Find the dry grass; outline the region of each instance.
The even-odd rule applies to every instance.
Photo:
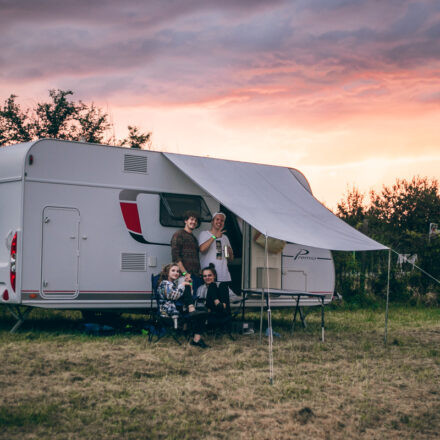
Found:
[[[12,336],[6,331],[13,325],[5,311],[0,309],[0,438],[9,439],[139,439],[143,438],[272,439],[432,439],[437,438],[440,431],[440,310],[394,307],[390,313],[389,346],[383,346],[383,312],[328,310],[327,342],[319,342],[319,312],[314,310],[308,317],[309,327],[290,336],[287,313],[275,312],[273,327],[283,335],[274,343],[275,381],[271,387],[268,381],[268,354],[266,340],[260,345],[258,336],[238,336],[237,340],[206,338],[213,347],[205,352],[187,345],[179,347],[169,337],[157,344],[150,344],[142,335],[122,334],[109,337],[87,336],[78,331],[79,314],[72,312],[34,312],[20,333]],[[140,318],[129,317],[127,322],[137,324]]]

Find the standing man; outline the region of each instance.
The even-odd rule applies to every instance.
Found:
[[[171,239],[171,245],[172,261],[178,264],[181,274],[187,279],[192,278],[193,282],[200,279],[200,272],[199,249],[198,242],[193,233],[198,225],[198,214],[193,211],[187,211],[184,216],[185,228],[176,232]],[[196,289],[197,285],[193,285],[194,289]]]
[[[233,252],[228,237],[224,233],[224,227],[226,216],[223,212],[216,212],[213,216],[210,231],[201,231],[199,238],[199,249],[201,254],[200,259],[202,267],[207,267],[210,262],[214,264],[217,274],[217,281],[230,283],[231,279],[227,264],[228,262],[233,260]]]

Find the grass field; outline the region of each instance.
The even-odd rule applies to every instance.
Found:
[[[207,336],[206,341],[213,347],[205,352],[186,344],[179,346],[169,337],[155,344],[140,334],[121,333],[111,336],[87,336],[79,330],[81,320],[79,312],[34,311],[17,335],[8,333],[14,322],[4,308],[0,308],[0,439],[194,439],[198,438],[243,439],[432,439],[440,437],[440,310],[393,306],[390,310],[388,347],[383,344],[384,314],[382,310],[363,310],[351,311],[336,307],[327,308],[326,343],[319,342],[320,313],[316,309],[308,315],[308,328],[289,334],[289,315],[285,312],[274,312],[274,329],[282,335],[274,341],[274,384],[270,385],[268,379],[268,353],[266,337],[260,344],[258,335],[237,335],[237,340]],[[141,317],[127,316],[123,324],[139,325]]]

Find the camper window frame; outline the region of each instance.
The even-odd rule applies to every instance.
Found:
[[[199,225],[203,222],[211,222],[212,216],[206,203],[202,196],[198,195],[169,193],[160,193],[159,220],[160,224],[164,227],[184,227],[184,215],[186,211],[193,210],[200,213],[199,221]],[[170,204],[169,197],[181,199],[187,199],[192,202],[196,201],[199,205],[199,209],[193,208],[190,206],[181,212],[176,212]],[[165,210],[169,218],[164,218],[163,214]],[[173,222],[169,223],[171,219]]]

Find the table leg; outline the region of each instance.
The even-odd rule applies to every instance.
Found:
[[[299,308],[299,304],[300,296],[297,296],[296,303],[296,305],[292,322],[291,333],[293,333],[295,329],[295,324],[297,315]]]
[[[299,312],[301,321],[304,329],[305,327],[306,329],[306,323],[304,313],[301,308],[300,306],[299,308]]]
[[[245,306],[246,296],[246,292],[243,291],[242,293],[243,297],[242,302],[242,322],[246,321],[245,320]]]
[[[323,343],[325,338],[324,333],[325,333],[324,324],[324,297],[322,297],[321,300],[322,304],[321,305],[321,339]]]

